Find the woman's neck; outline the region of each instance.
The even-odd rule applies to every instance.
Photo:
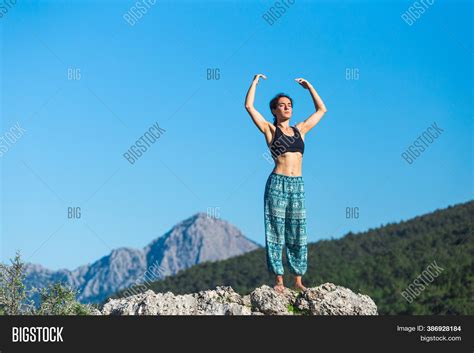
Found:
[[[285,122],[277,123],[277,126],[282,129],[288,129],[290,127],[289,122],[290,121],[283,121]]]

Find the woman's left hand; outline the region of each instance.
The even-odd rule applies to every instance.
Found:
[[[306,80],[302,78],[296,78],[295,81],[297,81],[303,88],[308,89],[311,87],[311,84]]]

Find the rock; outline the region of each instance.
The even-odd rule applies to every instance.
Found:
[[[297,292],[287,288],[281,293],[266,285],[257,288],[248,295],[242,296],[228,286],[219,286],[212,290],[201,291],[193,294],[175,295],[171,292],[161,293],[155,293],[151,290],[125,298],[111,299],[102,307],[101,315],[377,315],[377,307],[371,298],[362,294],[357,294],[346,288],[330,283],[326,283],[317,287],[311,288],[303,292]]]
[[[254,315],[259,316],[265,316],[265,314],[261,312],[255,311],[253,311],[251,315],[254,316]]]
[[[102,312],[105,315],[192,315],[196,314],[195,310],[197,305],[196,299],[190,294],[175,296],[172,292],[162,293],[155,293],[151,290],[148,290],[144,293],[138,294],[130,297],[113,300],[109,300],[103,307]]]
[[[102,312],[96,308],[90,308],[90,315],[93,316],[98,316],[102,315]]]
[[[283,293],[278,292],[272,288],[266,285],[263,285],[253,291],[250,295],[251,304],[253,309],[267,315],[288,315],[289,313],[288,307],[293,303],[296,298],[296,292],[295,292],[287,288],[286,287]]]
[[[216,290],[201,291],[196,296],[198,304],[198,314],[205,315],[250,315],[251,313],[250,305],[247,306],[244,299],[230,287],[217,287]]]
[[[198,293],[181,295],[175,295],[170,292],[164,293],[155,293],[151,290],[130,297],[117,299],[111,299],[103,306],[102,313],[105,315],[251,315],[250,305],[247,305],[244,299],[230,287],[218,287],[214,290],[202,291]]]
[[[294,305],[296,309],[311,315],[377,315],[377,308],[374,302],[368,295],[356,294],[352,291],[346,288],[329,283],[326,283],[314,288],[310,288],[302,293],[297,299]]]

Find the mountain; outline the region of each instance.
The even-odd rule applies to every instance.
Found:
[[[474,201],[470,201],[396,223],[392,223],[357,234],[349,233],[340,239],[322,240],[308,245],[308,271],[302,279],[307,286],[314,286],[322,283],[331,282],[368,295],[377,303],[379,314],[421,315],[438,314],[474,314]],[[146,287],[157,293],[164,293],[168,291],[178,294],[197,292],[218,286],[230,286],[237,292],[244,295],[265,283],[273,283],[273,278],[268,272],[265,261],[265,249],[261,248],[227,260],[200,264],[182,271],[171,277],[151,283]],[[125,290],[115,294],[112,298],[128,296]],[[293,278],[285,275],[285,284],[290,285]]]
[[[210,217],[203,213],[198,213],[176,225],[164,235],[154,240],[142,249],[136,249],[123,247],[114,250],[108,255],[91,264],[81,266],[74,270],[63,269],[55,271],[50,270],[40,265],[28,263],[25,267],[25,283],[28,287],[33,286],[41,288],[49,283],[58,282],[68,283],[79,291],[78,299],[82,302],[87,303],[99,302],[120,289],[129,287],[138,283],[161,279],[175,274],[179,271],[203,262],[226,259],[259,248],[258,244],[245,237],[237,228],[226,221]]]

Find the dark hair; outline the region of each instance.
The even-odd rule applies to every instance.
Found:
[[[293,101],[291,97],[284,93],[278,93],[270,102],[269,104],[271,112],[274,117],[274,121],[273,123],[276,127],[277,121],[276,116],[277,115],[273,114],[272,109],[275,109],[277,106],[278,102],[280,98],[285,97],[289,99],[291,103],[291,104],[293,108]]]

